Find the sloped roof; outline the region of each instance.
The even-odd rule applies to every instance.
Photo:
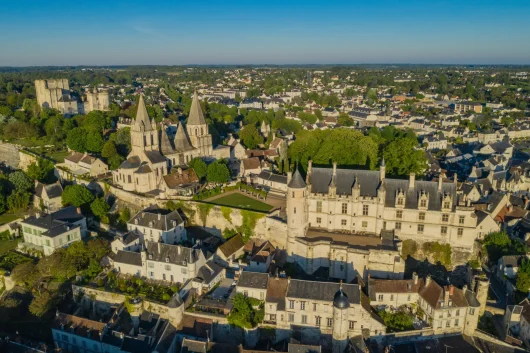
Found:
[[[299,168],[295,168],[295,171],[291,179],[288,184],[289,189],[290,188],[297,189],[301,189],[306,187],[307,186],[298,169]]]
[[[237,251],[244,247],[245,244],[244,244],[242,235],[239,233],[234,236],[221,245],[218,249],[222,252],[225,257],[229,257]]]
[[[147,110],[145,104],[143,95],[140,95],[136,117],[135,124],[145,131],[149,131],[152,130],[152,127],[150,119],[148,115]]]
[[[292,298],[319,300],[332,302],[334,300],[335,294],[340,290],[341,284],[337,283],[310,281],[291,279],[288,287],[286,297]],[[342,284],[342,291],[346,294],[350,303],[355,304],[360,304],[360,292],[359,285],[346,284]]]
[[[180,152],[185,152],[194,149],[194,147],[192,146],[188,136],[185,128],[181,122],[177,128],[177,131],[174,140],[175,151]]]
[[[114,258],[114,262],[117,263],[121,263],[136,266],[142,266],[142,263],[141,254],[137,252],[133,252],[129,251],[119,250],[115,256]]]
[[[164,209],[160,209],[155,206],[151,206],[141,211],[132,218],[128,223],[133,225],[137,224],[142,226],[160,230],[167,231],[174,228],[173,222],[176,222],[176,225],[180,225],[184,222],[182,218],[177,210],[173,211],[169,211]]]
[[[205,125],[206,123],[198,97],[197,91],[195,89],[193,98],[187,123],[187,125]]]

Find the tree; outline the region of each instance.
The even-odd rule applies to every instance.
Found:
[[[405,176],[413,172],[419,175],[424,173],[426,166],[426,160],[425,153],[421,150],[414,149],[418,142],[407,138],[398,138],[388,144],[383,150],[383,154],[386,164],[386,170],[390,175],[401,176]]]
[[[230,172],[226,164],[223,160],[217,160],[209,165],[207,169],[207,174],[206,178],[209,183],[215,183],[220,184],[228,182],[230,178]]]
[[[109,168],[113,170],[118,168],[125,159],[125,158],[118,154],[116,154],[116,155],[108,159]]]
[[[65,137],[63,128],[62,128],[64,120],[63,115],[58,115],[49,118],[44,125],[46,134],[51,142],[55,142],[62,141]]]
[[[110,207],[103,197],[97,198],[91,203],[90,207],[92,211],[93,214],[97,217],[101,219],[103,217],[109,212],[110,208]]]
[[[497,260],[503,256],[510,255],[519,255],[527,253],[527,246],[519,240],[510,238],[507,233],[503,231],[489,233],[484,239],[483,246],[487,252],[489,261],[492,262],[497,262]]]
[[[34,162],[29,165],[27,170],[27,174],[29,178],[33,180],[37,180],[41,182],[48,182],[54,178],[53,171],[55,167],[51,161],[41,158],[39,158],[36,163]]]
[[[17,265],[13,270],[12,273],[12,278],[16,283],[23,284],[27,285],[31,287],[35,282],[38,276],[38,272],[36,269],[36,265],[32,262],[28,262]]]
[[[101,150],[101,156],[105,158],[109,159],[117,155],[117,150],[115,142],[110,140],[106,142],[105,143]]]
[[[26,209],[29,205],[31,194],[22,190],[14,190],[7,198],[7,203],[8,209],[12,212],[18,212],[18,211]]]
[[[102,136],[100,132],[90,132],[87,137],[86,144],[86,150],[93,153],[97,153],[101,152],[104,144],[105,143]]]
[[[34,182],[22,171],[16,171],[10,174],[9,175],[9,182],[12,183],[16,191],[17,190],[24,191],[28,191],[32,190],[34,186]]]
[[[39,318],[43,317],[49,310],[53,307],[55,299],[51,293],[46,291],[36,296],[31,302],[28,308],[30,312],[34,315]]]
[[[194,169],[195,173],[196,173],[199,180],[201,180],[206,176],[207,172],[207,166],[203,159],[198,157],[193,159],[189,162],[189,167]]]
[[[338,118],[337,123],[342,126],[352,126],[354,125],[354,121],[353,120],[349,115],[341,112]]]
[[[518,291],[525,293],[527,293],[530,289],[530,260],[524,259],[523,259],[520,267],[517,273],[516,287]]]
[[[130,151],[131,147],[130,128],[122,128],[117,131],[117,132],[110,135],[110,140],[115,142],[118,153],[119,153],[123,156],[127,156]]]
[[[107,120],[104,113],[98,110],[90,111],[86,116],[84,120],[83,126],[87,131],[96,133],[101,135],[103,131],[107,125]]]
[[[70,185],[65,188],[62,195],[62,201],[63,205],[72,205],[76,207],[80,207],[87,204],[93,202],[94,198],[93,194],[84,186],[79,184]]]
[[[242,130],[240,132],[239,136],[244,145],[249,149],[254,149],[258,147],[258,145],[262,144],[263,142],[263,138],[259,132],[258,131],[255,125],[251,124],[244,126]]]
[[[88,131],[83,128],[74,128],[67,134],[67,138],[66,142],[68,147],[73,150],[79,152],[85,152],[86,150],[87,138],[87,132]]]

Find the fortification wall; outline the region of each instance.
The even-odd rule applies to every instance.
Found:
[[[7,165],[13,168],[19,168],[20,159],[20,155],[18,149],[15,145],[8,143],[0,142],[0,161],[4,161],[6,165]]]

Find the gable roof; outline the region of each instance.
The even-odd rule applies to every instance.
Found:
[[[244,244],[242,235],[239,233],[229,239],[218,248],[222,253],[225,257],[229,257],[237,251],[244,247],[245,244]]]
[[[341,284],[337,283],[312,281],[299,280],[291,279],[288,286],[286,297],[293,298],[317,300],[333,302],[335,295],[341,287]],[[360,290],[359,285],[347,284],[342,284],[342,290],[346,295],[350,303],[355,304],[360,304]]]
[[[147,227],[164,231],[167,231],[174,228],[176,226],[181,225],[184,221],[177,210],[169,211],[164,209],[160,209],[155,206],[151,206],[137,213],[128,223],[134,225],[140,225],[144,227]],[[174,226],[173,222],[177,222]]]

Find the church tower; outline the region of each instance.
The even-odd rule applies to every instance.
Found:
[[[186,127],[191,144],[197,149],[199,150],[200,156],[204,157],[211,156],[213,152],[212,137],[208,130],[208,126],[204,117],[203,112],[198,97],[197,91],[195,90]]]
[[[288,176],[286,211],[287,213],[287,244],[286,248],[289,262],[294,262],[293,254],[295,250],[295,238],[305,236],[308,226],[307,185],[296,166],[295,171],[291,178],[291,172]]]
[[[141,156],[143,151],[148,151],[159,150],[159,136],[155,121],[150,119],[148,115],[144,100],[143,95],[140,95],[136,117],[134,124],[131,127],[131,151],[129,156]]]

